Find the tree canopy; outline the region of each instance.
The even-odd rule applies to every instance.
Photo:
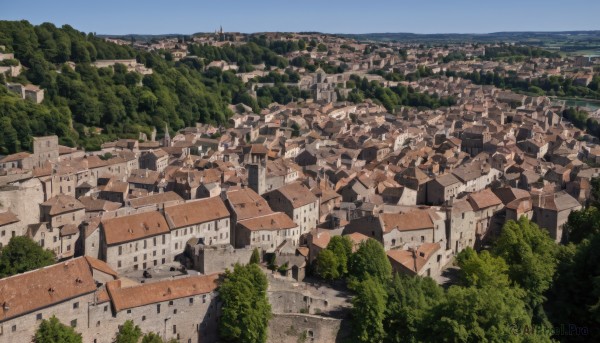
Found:
[[[120,327],[116,337],[115,343],[137,343],[142,335],[142,332],[139,326],[135,325],[132,320],[128,320]]]
[[[249,264],[244,266],[236,265],[232,271],[227,271],[223,282],[219,290],[220,298],[222,302],[222,315],[219,322],[219,330],[221,338],[229,342],[252,343],[261,343],[266,342],[268,323],[271,317],[271,307],[268,301],[266,293],[268,284],[266,277],[257,264]]]
[[[82,343],[82,336],[73,329],[74,328],[62,324],[54,315],[47,320],[42,320],[35,334],[35,343]]]
[[[55,263],[55,257],[53,252],[44,249],[31,239],[25,236],[14,236],[4,248],[0,249],[0,278],[17,274],[47,266]]]

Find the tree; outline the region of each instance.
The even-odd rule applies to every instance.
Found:
[[[137,343],[142,335],[141,329],[136,325],[135,326],[132,320],[128,320],[120,327],[116,337],[115,343]]]
[[[485,287],[481,288],[453,286],[448,291],[444,300],[432,308],[425,320],[426,326],[422,327],[425,342],[437,342],[441,340],[451,340],[457,342],[520,342],[524,340],[524,332],[517,330],[524,330],[531,327],[531,319],[522,300],[522,291],[510,288]],[[536,335],[536,331],[531,338],[533,342],[550,342],[548,335]]]
[[[383,323],[385,317],[386,303],[386,299],[387,295],[381,283],[375,279],[368,278],[355,285],[356,296],[352,299],[353,307],[353,326],[356,339],[360,342],[366,342],[373,343],[382,342],[386,335]]]
[[[591,206],[590,207],[576,211],[571,212],[569,215],[568,221],[563,229],[567,232],[569,242],[577,244],[588,238],[600,233],[600,212],[597,207]]]
[[[557,263],[556,254],[558,250],[557,245],[550,237],[547,231],[543,230],[523,216],[516,222],[511,220],[506,222],[492,252],[505,260],[508,266],[508,274],[511,280],[521,287],[527,292],[528,304],[533,311],[540,311],[540,307],[545,300],[544,293],[550,288]]]
[[[150,332],[143,336],[142,343],[164,343],[161,337],[157,334],[153,332]]]
[[[471,286],[480,287],[487,287],[485,286],[504,288],[509,287],[508,268],[507,264],[502,258],[493,256],[487,251],[483,251],[479,254],[469,247],[459,253],[457,257],[457,263],[460,268],[460,273],[463,285],[467,287]]]
[[[554,283],[550,292],[547,306],[549,310],[549,316],[554,325],[559,325],[563,323],[573,323],[580,327],[589,327],[589,335],[578,337],[574,336],[569,340],[576,342],[587,342],[600,341],[600,300],[600,251],[600,234],[595,234],[588,239],[584,239],[578,246],[571,244],[562,248],[558,253],[559,262]]]
[[[440,303],[444,298],[444,294],[443,290],[433,279],[415,276],[415,277],[403,275],[396,273],[388,289],[388,298],[386,306],[386,314],[384,322],[384,326],[387,337],[386,342],[394,343],[415,342],[419,342],[423,341],[423,337],[429,323],[424,321],[431,308]]]
[[[249,264],[260,264],[260,254],[258,250],[258,248],[254,248],[254,249],[251,256]]]
[[[331,250],[338,261],[338,272],[340,277],[345,276],[348,272],[348,261],[351,255],[352,255],[353,243],[348,236],[333,236],[327,246],[327,250]]]
[[[47,320],[43,320],[35,334],[35,343],[81,343],[82,339],[81,335],[72,328],[63,324],[54,316],[53,316]]]
[[[222,339],[229,342],[252,343],[266,342],[268,323],[272,315],[266,292],[268,284],[266,277],[258,265],[254,264],[244,266],[237,264],[232,272],[226,271],[224,280],[219,290],[220,298],[222,302],[222,315],[219,322],[219,331]]]
[[[357,251],[350,257],[348,271],[349,269],[349,274],[352,279],[359,282],[365,280],[370,277],[375,279],[383,284],[391,279],[392,273],[391,265],[383,247],[379,242],[373,239],[369,239],[366,241],[361,243]]]
[[[29,238],[24,236],[14,236],[4,248],[0,250],[0,277],[5,277],[51,265],[55,262],[55,258],[52,252],[41,247],[35,242]]]
[[[318,255],[316,261],[316,273],[322,278],[328,280],[332,280],[337,279],[341,276],[339,271],[340,269],[340,262],[332,250],[324,249]]]

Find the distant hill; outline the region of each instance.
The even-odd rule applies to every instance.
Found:
[[[575,31],[553,32],[501,32],[481,34],[457,34],[453,33],[443,34],[426,34],[404,33],[378,33],[356,34],[336,34],[338,36],[356,39],[362,41],[391,41],[411,43],[453,43],[476,42],[484,43],[499,42],[510,42],[536,44],[541,45],[555,43],[580,43],[582,42],[600,44],[600,29],[593,31]]]

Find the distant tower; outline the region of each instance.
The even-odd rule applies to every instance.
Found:
[[[260,195],[264,194],[266,191],[266,155],[257,155],[259,154],[253,156],[252,163],[247,164],[248,174],[248,179],[249,187],[253,190]]]
[[[222,35],[224,32],[223,33],[223,28],[224,27],[220,26],[220,31],[218,32]]]
[[[165,134],[163,140],[163,146],[168,147],[172,146],[171,145],[171,138],[169,132],[168,126],[166,123],[165,128]]]

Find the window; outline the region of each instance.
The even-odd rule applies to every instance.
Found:
[[[142,316],[142,321],[145,321],[146,320],[146,316]]]
[[[78,309],[79,307],[79,302],[75,302],[74,304],[73,302],[73,309]]]
[[[42,320],[42,313],[38,313],[36,316],[36,320]]]
[[[71,327],[75,328],[76,326],[77,328],[77,319],[75,319],[71,321]]]
[[[174,334],[178,333],[176,331],[176,325],[173,325],[173,334]]]
[[[154,236],[153,241],[154,246],[156,246],[157,242],[156,237],[155,238]]]
[[[131,314],[131,309],[128,309],[127,312],[127,314]]]
[[[96,326],[96,327],[100,327],[101,322],[99,321],[97,321]]]
[[[174,309],[173,314],[177,314],[177,309]]]
[[[421,242],[424,242],[425,240],[425,236],[421,236]]]
[[[118,268],[122,267],[121,266],[121,262],[119,259],[118,264]]]
[[[134,256],[134,257],[133,261],[136,262],[137,262],[138,259],[137,256]]]
[[[119,246],[118,249],[118,254],[119,256],[122,255],[122,246]]]
[[[202,298],[202,302],[205,303],[206,303],[206,295],[203,295]]]
[[[108,305],[105,305],[104,308],[104,312],[107,312],[108,310]]]
[[[173,305],[173,301],[169,301],[168,305],[169,303],[169,306],[171,306]]]
[[[14,324],[12,327],[12,332],[16,332],[17,328],[16,324],[15,326]]]
[[[194,302],[194,298],[189,298],[189,303],[191,306]]]

